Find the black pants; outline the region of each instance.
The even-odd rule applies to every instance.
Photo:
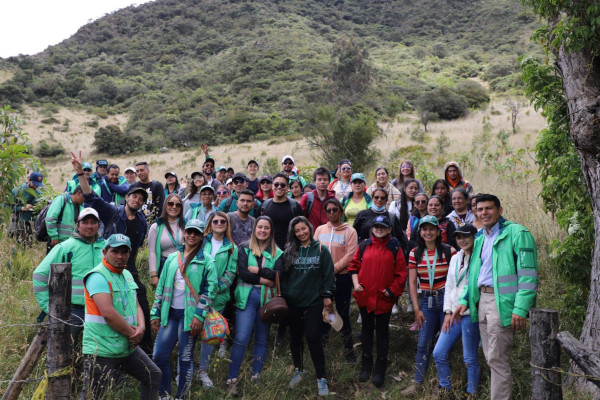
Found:
[[[128,270],[131,272],[135,282],[138,286],[138,289],[136,290],[137,298],[143,313],[146,327],[143,338],[139,345],[139,346],[151,359],[153,354],[153,344],[151,332],[150,316],[150,312],[149,303],[147,298],[147,294],[146,286],[140,281],[138,272],[136,267],[135,272],[128,266]]]
[[[374,312],[368,313],[366,308],[360,308],[360,312],[362,320],[362,357],[371,358],[372,354],[374,330],[377,336],[377,343],[376,347],[377,355],[377,359],[383,360],[387,360],[389,344],[389,323],[391,315],[391,312],[376,315]]]
[[[305,336],[316,373],[317,379],[325,378],[325,360],[321,337],[324,323],[322,319],[323,304],[320,301],[318,304],[308,307],[295,307],[289,304],[290,347],[295,368],[301,371],[303,370],[303,355],[304,349],[302,336]]]
[[[342,338],[345,350],[349,351],[353,349],[352,329],[350,318],[350,308],[353,286],[351,276],[350,274],[337,274],[335,277],[336,282],[335,303],[336,308],[343,322],[343,325],[341,330]],[[331,325],[327,324],[323,324],[325,333],[325,335],[328,335],[331,329]]]

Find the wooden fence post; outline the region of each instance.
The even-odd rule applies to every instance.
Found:
[[[51,271],[49,279],[49,320],[47,362],[47,373],[49,377],[55,373],[71,366],[72,362],[72,341],[70,335],[70,326],[59,320],[69,322],[71,311],[71,298],[72,286],[71,263],[57,263],[51,265]],[[70,399],[71,385],[71,373],[63,374],[49,378],[48,383],[47,400]]]
[[[531,399],[536,400],[562,400],[561,373],[550,370],[555,367],[560,367],[560,344],[557,339],[557,335],[559,326],[558,315],[558,311],[545,309],[530,309],[530,321],[531,325],[529,334],[530,338],[532,373],[532,379],[531,388],[532,392]]]
[[[47,326],[41,326],[32,341],[28,349],[26,354],[14,375],[5,392],[1,400],[18,400],[26,379],[31,373],[46,346],[47,336]]]
[[[586,379],[600,388],[600,358],[589,346],[585,345],[575,338],[568,332],[564,331],[558,333],[557,338],[569,356],[588,377]]]

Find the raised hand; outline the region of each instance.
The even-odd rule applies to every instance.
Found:
[[[74,169],[78,174],[83,172],[82,167],[82,160],[81,151],[80,149],[78,157],[75,153],[71,152],[72,157],[71,162],[72,165]]]

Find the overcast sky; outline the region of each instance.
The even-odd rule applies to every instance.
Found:
[[[74,34],[81,26],[106,14],[133,4],[142,4],[153,0],[139,0],[135,1],[127,0],[4,0],[1,7],[2,13],[2,19],[0,23],[0,57],[4,58],[21,54],[35,54],[44,50],[49,46],[58,43]]]

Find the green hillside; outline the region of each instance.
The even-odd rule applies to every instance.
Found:
[[[396,113],[411,108],[419,95],[440,86],[454,88],[467,78],[477,77],[488,82],[494,92],[520,91],[520,83],[516,57],[536,51],[528,41],[536,21],[514,0],[481,1],[429,0],[418,2],[407,0],[305,0],[273,1],[159,0],[137,7],[126,8],[86,25],[70,38],[35,56],[13,57],[1,63],[15,75],[0,85],[0,102],[13,105],[53,103],[69,106],[83,106],[97,113],[129,112],[130,118],[124,130],[132,137],[140,136],[139,151],[195,143],[204,140],[218,143],[256,139],[302,131],[307,109],[316,104],[337,103],[344,98],[336,88],[335,71],[354,61],[343,57],[332,58],[333,50],[355,42],[364,51],[371,78],[356,103],[382,117],[394,117]]]

